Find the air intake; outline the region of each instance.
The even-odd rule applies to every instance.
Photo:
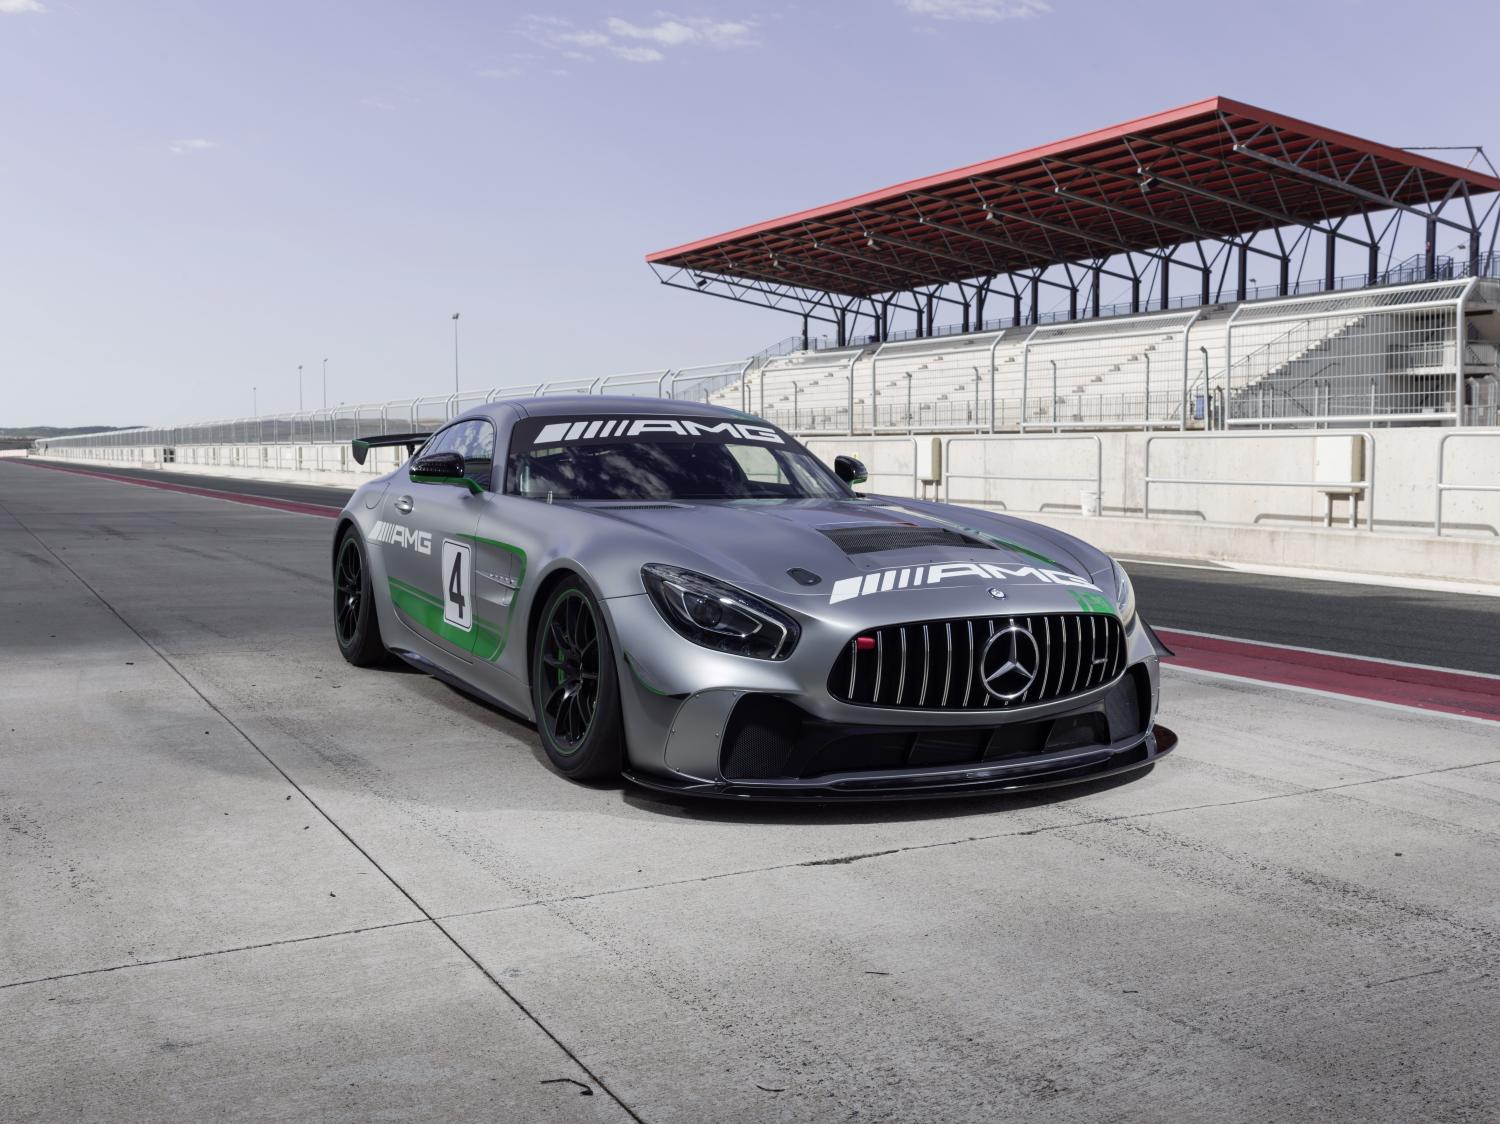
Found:
[[[860,526],[824,528],[820,531],[848,555],[855,555],[914,548],[941,547],[992,549],[989,544],[977,538],[944,528],[894,525],[865,525]]]

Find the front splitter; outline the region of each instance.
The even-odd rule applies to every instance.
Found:
[[[668,777],[627,769],[622,776],[641,787],[668,794],[716,799],[805,803],[856,802],[950,798],[1022,792],[1086,783],[1146,768],[1176,747],[1178,737],[1171,729],[1158,725],[1129,745],[1108,747],[1069,755],[1057,755],[955,769],[869,774],[846,774],[809,780],[777,781],[698,781]]]

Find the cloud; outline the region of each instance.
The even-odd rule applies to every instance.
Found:
[[[216,141],[200,138],[189,138],[172,141],[168,147],[170,152],[175,155],[182,155],[212,149],[219,147]]]
[[[511,65],[482,68],[477,72],[480,77],[498,80],[505,80],[520,76],[522,71],[519,66]]]
[[[1047,0],[898,0],[901,6],[912,14],[942,21],[984,22],[991,23],[1014,19],[1025,19],[1049,13],[1051,8]]]
[[[521,21],[520,33],[533,42],[565,57],[579,61],[610,57],[631,63],[655,63],[665,60],[670,52],[691,48],[729,49],[756,45],[753,23],[745,20],[719,20],[697,17],[679,17],[666,13],[657,13],[651,22],[637,23],[616,17],[608,18],[601,27],[581,26],[557,16],[531,15]]]
[[[30,13],[40,13],[46,11],[45,6],[36,0],[0,0],[0,15],[12,15]]]

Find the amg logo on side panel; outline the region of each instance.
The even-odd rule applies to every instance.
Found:
[[[429,555],[431,551],[431,537],[429,532],[416,530],[384,521],[377,521],[369,534],[370,541],[414,549],[420,554]]]

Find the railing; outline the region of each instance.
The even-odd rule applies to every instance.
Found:
[[[1093,483],[1095,493],[1102,505],[1103,485],[1103,446],[1101,438],[1095,435],[1019,435],[996,437],[950,437],[943,443],[943,502],[951,502],[951,480],[1014,481],[1049,483]],[[979,444],[987,448],[996,443],[1022,443],[1020,447],[1044,443],[1067,443],[1092,442],[1094,449],[1094,471],[1092,476],[1068,475],[1040,475],[1021,473],[960,473],[952,471],[952,450],[955,445]],[[992,501],[986,497],[976,502],[997,506],[1010,511],[1009,506],[1002,501]]]
[[[1153,484],[1236,487],[1272,487],[1314,489],[1328,493],[1330,513],[1325,519],[1325,525],[1331,525],[1331,494],[1358,493],[1365,501],[1365,530],[1373,531],[1374,524],[1375,436],[1367,431],[1356,431],[1348,435],[1360,437],[1364,444],[1364,479],[1357,481],[1327,481],[1229,479],[1156,477],[1151,474],[1151,455],[1153,443],[1161,441],[1189,441],[1201,443],[1210,441],[1300,439],[1305,441],[1318,439],[1309,433],[1258,433],[1240,432],[1232,433],[1151,435],[1146,438],[1144,452],[1142,506],[1142,518],[1151,519],[1150,490]],[[1351,506],[1351,526],[1355,526],[1355,512]]]
[[[1443,535],[1443,502],[1445,492],[1500,493],[1500,483],[1453,482],[1445,480],[1445,450],[1449,441],[1455,439],[1500,439],[1500,433],[1454,433],[1443,434],[1438,446],[1433,529],[1436,536]]]

